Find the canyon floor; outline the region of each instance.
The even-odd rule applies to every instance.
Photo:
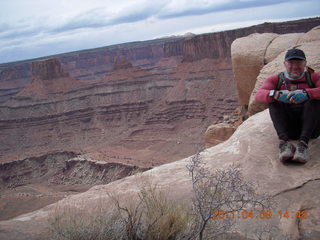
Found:
[[[171,134],[164,134],[164,128],[159,133],[159,129],[153,129],[135,132],[128,137],[109,145],[102,144],[98,146],[85,148],[78,152],[57,152],[13,161],[9,161],[0,165],[0,220],[7,220],[25,213],[31,212],[58,201],[70,195],[86,191],[96,184],[105,184],[122,177],[157,166],[167,163],[175,161],[194,154],[198,147],[204,146],[203,139],[198,137],[197,128],[186,128],[183,132],[174,130],[179,126],[170,128],[166,125],[167,132]],[[83,161],[77,160],[77,164],[67,164],[72,159],[79,159],[80,157]],[[112,168],[107,164],[113,164]]]

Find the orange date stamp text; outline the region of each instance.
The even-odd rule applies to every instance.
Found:
[[[256,211],[250,210],[232,211],[214,210],[211,215],[211,219],[217,220],[222,219],[236,219],[236,218],[245,220],[249,219],[266,220],[270,219],[274,217],[290,219],[289,218],[303,219],[307,219],[308,218],[308,214],[307,210],[290,211],[286,210],[275,211],[269,210],[264,210]]]

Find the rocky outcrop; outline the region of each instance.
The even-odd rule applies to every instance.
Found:
[[[226,123],[224,122],[225,123],[220,123],[209,126],[205,133],[205,143],[207,148],[210,147],[214,146],[221,143],[225,141],[234,133],[235,129],[235,127],[231,124]]]
[[[49,183],[59,185],[73,185],[77,184],[92,185],[106,184],[110,182],[138,172],[148,170],[146,169],[139,169],[139,167],[115,163],[108,163],[92,159],[88,157],[71,152],[63,152],[59,153],[52,153],[47,155],[25,159],[17,161],[0,164],[0,174],[1,178],[0,185],[0,189],[14,188],[32,183],[39,183],[42,181],[46,181]]]
[[[85,155],[80,155],[73,152],[57,152],[46,155],[0,164],[0,188],[1,194],[0,203],[0,221],[10,219],[16,216],[39,209],[47,205],[55,202],[71,194],[87,191],[92,186],[100,184],[106,184],[121,178],[143,171],[148,170],[134,166],[110,162],[97,161]]]
[[[132,63],[131,63],[125,59],[127,58],[125,57],[117,57],[114,64],[113,69],[114,70],[124,69],[131,68],[133,67]]]
[[[60,95],[77,87],[81,86],[82,83],[78,80],[70,76],[69,73],[65,72],[62,67],[60,62],[54,58],[52,59],[47,59],[32,63],[32,82],[16,96],[13,96],[11,102],[14,102],[15,99],[30,99],[43,98],[47,99],[56,98],[60,93]],[[10,105],[10,100],[8,104]]]
[[[248,105],[249,99],[255,83],[256,77],[265,63],[265,50],[267,47],[277,35],[273,33],[259,34],[256,33],[251,35],[248,37],[236,39],[232,44],[231,50],[232,56],[232,61],[234,77],[237,87],[239,101],[242,106]]]
[[[235,82],[236,82],[239,101],[242,106],[249,106],[248,112],[249,116],[263,110],[267,107],[267,105],[255,102],[254,97],[256,92],[260,87],[265,79],[269,76],[285,71],[283,64],[285,54],[288,49],[294,47],[298,47],[304,50],[307,56],[307,62],[308,66],[319,72],[319,61],[317,57],[319,54],[319,31],[320,27],[318,26],[305,33],[286,34],[282,35],[265,33],[266,34],[253,34],[246,37],[240,38],[234,41],[231,48]]]
[[[251,117],[241,125],[228,141],[208,149],[200,155],[211,171],[218,169],[224,169],[235,163],[241,164],[241,170],[246,180],[253,181],[258,192],[271,195],[278,204],[275,209],[271,209],[273,217],[267,221],[272,226],[279,228],[281,233],[290,234],[292,239],[317,239],[320,233],[318,224],[319,218],[320,195],[317,190],[320,186],[320,157],[320,148],[319,150],[320,139],[312,140],[309,149],[312,159],[305,165],[284,165],[278,161],[277,137],[267,110]],[[146,179],[151,178],[153,183],[158,185],[162,190],[166,189],[173,198],[191,202],[191,184],[190,177],[186,169],[189,158],[157,167],[144,173],[140,176]],[[141,183],[138,177],[130,177],[105,185],[97,186],[82,194],[70,196],[59,202],[59,206],[75,205],[84,208],[96,205],[98,201],[108,203],[107,193],[111,192],[118,195],[121,201],[134,198],[138,187]],[[14,219],[0,222],[0,238],[20,240],[25,239],[34,239],[46,231],[46,220],[56,210],[56,205],[51,205],[38,211],[20,216]],[[239,233],[246,234],[247,237],[253,237],[252,233],[256,228],[265,226],[264,220],[253,219],[237,221]],[[302,209],[308,211],[308,217],[298,220],[294,214]],[[279,210],[289,212],[291,218],[279,217]],[[248,221],[250,221],[250,229],[248,229]]]
[[[301,37],[303,37],[304,33],[292,33],[288,34],[281,34],[283,35],[278,34],[275,38],[274,37],[270,44],[266,47],[264,57],[265,61],[264,64],[268,64],[269,63],[276,58],[279,54],[283,52],[284,49],[287,49],[293,46],[297,45],[298,42]]]
[[[69,74],[63,71],[62,67],[59,61],[58,60],[53,58],[54,59],[50,59],[34,62],[32,64],[32,74],[33,78],[39,80],[48,81],[65,77],[69,77]]]

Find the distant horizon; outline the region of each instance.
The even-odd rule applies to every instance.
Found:
[[[197,34],[210,33],[241,28],[268,22],[281,22],[315,17],[319,17],[320,9],[319,0],[190,0],[119,0],[115,1],[107,0],[70,0],[66,1],[36,0],[1,0],[0,5],[0,63],[6,63],[20,61],[88,49],[146,40],[162,38],[166,36],[181,35],[190,32]]]
[[[20,63],[27,62],[49,58],[61,55],[65,55],[79,52],[83,52],[90,51],[102,48],[106,48],[120,45],[124,45],[136,43],[141,43],[151,41],[163,40],[168,39],[178,38],[182,38],[189,37],[186,35],[192,34],[195,36],[216,33],[224,32],[243,29],[268,23],[272,24],[275,23],[283,23],[288,22],[297,21],[320,18],[320,16],[311,16],[313,17],[309,17],[294,19],[286,19],[282,21],[280,18],[279,21],[269,21],[259,22],[255,24],[244,26],[236,27],[228,29],[224,29],[211,32],[195,33],[191,32],[187,32],[183,34],[179,35],[171,35],[159,37],[152,39],[139,40],[126,42],[117,43],[109,45],[95,47],[75,50],[74,51],[62,52],[49,55],[47,55],[31,58],[24,59],[8,62],[1,62],[1,59],[0,62],[0,66],[2,65]]]

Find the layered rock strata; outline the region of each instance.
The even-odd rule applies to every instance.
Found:
[[[203,34],[194,36],[167,38],[141,42],[136,42],[117,45],[69,53],[52,56],[61,62],[65,71],[70,73],[73,77],[85,80],[90,80],[99,79],[112,70],[116,59],[120,57],[124,57],[134,66],[146,69],[154,69],[160,67],[156,65],[161,59],[169,57],[179,56],[188,61],[199,60],[205,58],[220,58],[224,56],[230,57],[230,45],[235,39],[246,36],[253,33],[264,33],[266,32],[279,34],[305,32],[318,25],[319,25],[319,18],[312,18],[280,23],[266,23],[240,29],[215,33]],[[6,101],[9,97],[28,85],[31,81],[32,76],[31,71],[31,63],[38,60],[29,60],[14,63],[0,64],[0,103]],[[165,64],[166,68],[170,68],[170,64]]]
[[[107,163],[90,158],[84,155],[80,155],[73,152],[57,152],[54,153],[6,163],[0,163],[0,189],[1,193],[0,200],[0,220],[7,220],[19,215],[39,209],[51,203],[53,203],[69,195],[85,191],[94,185],[105,184],[139,172],[147,170],[134,166],[115,163]]]
[[[119,156],[118,161],[134,164],[148,166],[156,165],[170,161],[184,154],[191,154],[196,144],[200,144],[202,140],[201,133],[193,134],[199,130],[203,132],[210,121],[219,119],[223,114],[232,112],[237,106],[231,75],[226,69],[229,64],[227,60],[220,60],[217,68],[218,60],[206,59],[195,62],[179,63],[175,61],[176,69],[165,69],[152,71],[134,67],[129,63],[125,61],[115,64],[114,70],[98,81],[90,82],[77,79],[72,77],[62,69],[58,59],[48,59],[33,64],[33,79],[31,84],[0,107],[0,138],[3,143],[0,147],[1,161],[8,161],[24,157],[30,157],[34,154],[44,154],[50,151],[64,151],[89,152],[100,156],[104,155],[104,160],[110,160],[110,150],[113,156]],[[116,150],[114,146],[123,146],[124,150]],[[134,150],[141,150],[141,154],[135,154]],[[156,153],[160,153],[160,157],[155,157]],[[216,108],[216,103],[222,104]]]

